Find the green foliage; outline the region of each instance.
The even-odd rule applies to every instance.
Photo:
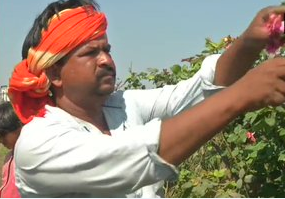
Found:
[[[207,143],[202,147],[180,166],[180,174],[178,182],[174,184],[170,182],[166,184],[166,197],[208,197],[220,197],[224,198],[229,197],[285,197],[285,110],[283,106],[277,107],[268,107],[254,112],[250,112],[239,117],[227,126],[222,132]],[[150,83],[154,87],[161,87],[168,84],[174,84],[182,80],[192,77],[199,69],[204,58],[209,55],[222,52],[235,40],[229,36],[216,43],[207,38],[205,47],[206,49],[199,54],[184,60],[190,63],[190,66],[184,65],[175,65],[167,69],[160,71],[156,69],[148,69],[148,72],[144,72],[138,73],[130,71],[131,75],[126,81],[124,85],[126,89],[131,89],[146,88],[142,81]],[[260,56],[253,67],[270,58],[266,52],[261,52]],[[284,49],[281,49],[281,55],[284,55]],[[249,138],[248,133],[252,136],[255,138]]]
[[[168,69],[164,69],[161,71],[155,68],[150,68],[145,72],[138,72],[140,73],[135,72],[130,69],[130,75],[123,84],[119,86],[125,89],[145,89],[147,86],[143,83],[146,82],[152,87],[157,88],[167,85],[175,84],[180,81],[187,79],[195,74],[200,68],[201,64],[205,57],[209,55],[223,52],[226,46],[227,46],[234,40],[232,37],[228,36],[218,43],[213,42],[208,37],[206,40],[206,46],[207,50],[205,50],[199,54],[184,60],[183,61],[190,63],[190,66],[184,65],[174,65]]]

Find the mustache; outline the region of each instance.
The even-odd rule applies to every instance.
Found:
[[[102,67],[101,66],[100,75],[101,76],[103,77],[104,76],[112,76],[116,77],[116,71],[114,67],[108,65],[106,65]]]

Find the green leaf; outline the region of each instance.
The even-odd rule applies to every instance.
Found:
[[[267,145],[267,143],[265,143],[261,141],[262,142],[258,142],[253,148],[254,148],[259,151],[260,150],[264,149]]]
[[[239,124],[234,128],[234,132],[236,133],[240,133],[240,132],[243,128],[243,126]]]
[[[245,170],[242,168],[239,172],[239,178],[242,179],[243,178],[245,174]]]
[[[179,77],[183,80],[188,79],[188,75],[187,74],[182,72],[182,73],[179,74]]]
[[[243,183],[242,179],[239,179],[237,182],[237,188],[240,189],[242,187]]]
[[[207,150],[209,151],[213,151],[213,146],[209,145],[211,146],[207,146]]]
[[[213,174],[215,177],[219,178],[223,178],[225,175],[225,170],[223,169],[221,170],[215,170]]]
[[[242,130],[240,134],[240,136],[239,140],[241,143],[245,143],[247,140],[246,132],[248,132],[246,130]]]
[[[285,129],[284,128],[280,128],[282,129],[279,129],[279,134],[281,137],[285,136]]]
[[[150,81],[155,79],[155,76],[153,75],[149,75],[148,77],[148,81],[149,79]]]
[[[231,143],[236,141],[238,137],[237,135],[232,133],[232,135],[231,133],[227,139],[227,142]]]
[[[244,182],[247,183],[252,183],[253,181],[254,176],[251,174],[250,175],[246,175],[244,178]]]
[[[282,161],[285,162],[285,153],[281,153],[283,154],[279,154],[278,161]]]
[[[193,187],[193,184],[191,182],[187,182],[182,185],[182,189],[188,189]]]
[[[232,152],[233,153],[231,153],[233,157],[237,156],[240,152],[240,149],[239,148],[235,148]]]
[[[285,109],[281,106],[277,106],[276,109],[276,111],[281,113],[285,113]]]
[[[248,119],[251,124],[252,124],[256,119],[258,115],[256,112],[250,112],[246,114],[244,120],[248,121]]]
[[[271,118],[266,117],[268,118],[265,118],[265,122],[271,127],[275,125],[276,121],[274,117],[269,117]]]
[[[204,51],[200,52],[204,54],[205,53],[209,53],[211,51],[207,50],[202,50]]]
[[[178,74],[181,70],[181,66],[179,65],[174,65],[171,67],[171,71],[175,74]]]
[[[252,158],[256,158],[257,156],[257,151],[254,151],[248,155],[250,156],[248,157]]]
[[[252,164],[253,160],[254,159],[249,159],[245,162],[249,165]]]
[[[229,182],[229,184],[227,186],[228,188],[233,189],[237,187],[237,183],[233,181]]]
[[[243,161],[241,161],[237,163],[239,167],[239,168],[243,168],[245,166],[245,162]]]

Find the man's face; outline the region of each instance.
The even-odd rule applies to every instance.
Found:
[[[62,82],[62,88],[65,95],[72,95],[76,94],[78,96],[87,97],[91,95],[103,96],[111,94],[114,91],[116,78],[116,70],[115,65],[112,58],[110,54],[110,45],[106,35],[101,37],[101,38],[87,42],[73,51],[69,56],[69,58],[62,68],[60,74],[60,78]]]
[[[0,143],[2,143],[6,148],[10,149],[14,149],[14,147],[19,136],[21,129],[21,128],[18,129],[12,132],[7,133],[5,136],[1,137],[0,138]]]

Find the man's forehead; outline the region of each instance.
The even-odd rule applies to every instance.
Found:
[[[102,37],[92,40],[91,40],[87,42],[86,42],[84,46],[89,47],[94,47],[100,45],[109,45],[107,35],[103,35]]]

